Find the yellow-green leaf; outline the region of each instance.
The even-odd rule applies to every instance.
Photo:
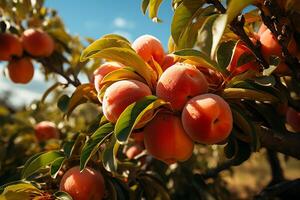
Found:
[[[34,186],[29,182],[25,181],[18,181],[18,182],[4,186],[3,191],[0,195],[0,200],[31,200],[35,197],[37,197],[42,196],[43,192]]]
[[[227,14],[227,24],[229,24],[234,18],[240,14],[243,9],[253,3],[256,0],[231,0],[228,6],[226,14]]]
[[[264,101],[277,102],[280,100],[278,98],[266,92],[256,90],[240,88],[225,88],[222,94],[223,98],[228,99],[243,99],[259,101]]]

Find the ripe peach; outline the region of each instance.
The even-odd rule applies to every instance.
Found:
[[[0,36],[0,60],[5,61],[9,61],[11,60],[13,56],[21,56],[23,51],[22,45],[20,39],[15,36],[12,34],[5,33],[1,33]]]
[[[135,144],[131,146],[126,150],[126,155],[128,159],[132,159],[138,155],[143,152],[144,148],[139,144]]]
[[[175,110],[181,110],[187,101],[191,98],[199,94],[206,93],[208,90],[208,84],[206,79],[204,75],[194,66],[189,64],[183,63],[176,63],[176,64],[168,68],[161,76],[158,81],[156,88],[156,95],[160,98],[171,103],[172,108]]]
[[[18,59],[14,59],[8,63],[8,73],[11,80],[15,83],[25,84],[29,82],[30,82],[33,77],[34,73],[34,67],[30,59],[23,57],[25,58]]]
[[[164,51],[163,47],[161,43],[156,37],[149,35],[143,35],[139,37],[132,43],[132,47],[136,52],[145,62],[149,62],[151,59],[151,57],[157,62],[161,65],[163,61],[164,57]]]
[[[133,140],[137,143],[142,143],[143,145],[144,141],[144,133],[142,132],[132,132],[131,134],[131,138],[133,138]]]
[[[24,48],[27,52],[33,56],[44,57],[50,56],[54,50],[54,42],[52,38],[45,32],[41,30],[37,29],[28,29],[24,31],[21,38],[22,38],[22,43]]]
[[[120,115],[125,109],[128,106],[136,101],[140,100],[141,99],[146,96],[151,95],[151,91],[149,87],[145,84],[139,81],[133,80],[122,80],[112,84],[112,85],[108,87],[104,94],[103,103],[102,105],[103,111],[104,116],[111,122],[115,123],[118,119]]]
[[[54,123],[49,121],[43,121],[36,124],[34,128],[36,137],[38,140],[39,141],[45,141],[51,139],[58,139],[59,137],[59,132]]]
[[[294,131],[299,132],[300,132],[300,112],[298,112],[292,108],[290,106],[287,110],[286,116],[286,120],[289,125],[291,126]]]
[[[60,184],[60,190],[63,191],[67,192],[74,200],[99,200],[103,199],[105,190],[105,183],[102,175],[100,172],[88,167],[86,168],[81,172],[80,173],[80,168],[79,166],[75,166],[67,171],[62,178]]]
[[[266,25],[262,23],[257,33],[260,37],[267,29],[268,29]]]
[[[155,158],[160,160],[168,164],[176,163],[174,162],[179,161],[184,161],[188,159],[192,155],[194,144],[190,137],[186,133],[183,128],[181,121],[179,117],[170,113],[159,113],[144,127],[144,141],[147,152]]]
[[[215,144],[220,142],[226,139],[229,135],[232,129],[233,123],[232,115],[231,110],[229,106],[225,100],[219,96],[214,94],[203,94],[195,97],[188,101],[183,110],[182,115],[182,123],[185,131],[194,141],[205,144]]]
[[[257,70],[258,64],[253,60],[252,60],[241,65],[239,65],[239,60],[243,55],[243,58],[248,58],[251,56],[253,56],[253,54],[250,50],[243,42],[239,42],[237,45],[233,54],[233,57],[227,69],[232,75],[236,75],[244,72],[250,69],[255,70]]]
[[[100,92],[100,88],[99,86],[104,77],[109,73],[115,70],[119,69],[124,66],[120,63],[116,62],[106,62],[103,64],[95,70],[93,74],[94,76],[94,82],[95,88],[98,93]]]
[[[173,65],[177,62],[176,56],[173,54],[167,54],[164,58],[163,62],[161,67],[164,72],[167,68],[168,68]]]

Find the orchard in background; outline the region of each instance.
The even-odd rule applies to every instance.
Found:
[[[44,7],[43,1],[11,1],[1,0],[0,5],[0,61],[6,64],[5,75],[15,84],[26,84],[30,82],[38,64],[46,80],[54,80],[54,84],[46,90],[41,100],[18,111],[4,99],[0,111],[1,136],[0,145],[0,199],[66,199],[83,200],[112,199],[237,199],[220,172],[241,168],[242,164],[251,161],[250,156],[259,151],[266,151],[272,174],[270,182],[256,194],[251,194],[246,198],[263,199],[299,199],[300,179],[286,180],[278,153],[300,160],[300,48],[300,3],[296,0],[283,1],[279,0],[233,0],[229,1],[207,0],[170,0],[174,12],[168,46],[168,50],[164,49],[159,39],[150,35],[142,35],[132,42],[117,34],[109,34],[85,41],[68,33],[55,10]],[[143,0],[141,4],[142,12],[155,22],[163,23],[158,16],[161,0]],[[91,82],[81,83],[78,77],[79,73],[85,74]],[[211,159],[216,163],[212,167]]]

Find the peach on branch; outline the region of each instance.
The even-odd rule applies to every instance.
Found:
[[[164,58],[163,62],[161,66],[162,70],[164,71],[171,66],[173,66],[177,61],[177,59],[175,55],[173,54],[167,54]]]
[[[227,138],[231,132],[233,124],[233,120],[231,110],[228,104],[224,99],[217,95],[213,94],[203,94],[195,97],[188,101],[183,110],[182,115],[182,122],[184,129],[189,136],[195,141],[204,144],[216,144],[221,142]]]
[[[22,43],[21,43],[20,39],[12,34],[5,33],[1,33],[0,36],[0,61],[10,61],[14,55],[15,56],[19,57],[22,55],[23,51]]]
[[[75,200],[99,200],[103,199],[105,190],[105,183],[102,175],[100,172],[88,167],[86,168],[81,172],[80,173],[80,168],[81,167],[77,166],[68,170],[63,176],[60,183],[60,190],[68,193]]]
[[[178,111],[182,109],[187,101],[191,98],[197,95],[205,93],[208,91],[208,84],[206,79],[204,75],[194,66],[189,64],[183,63],[176,63],[176,64],[168,68],[161,76],[158,81],[156,88],[156,95],[160,98],[166,101],[170,102],[173,109]]]
[[[50,35],[47,33],[41,30],[37,29],[28,29],[24,31],[21,38],[22,38],[22,43],[24,48],[29,54],[33,56],[44,57],[50,56],[54,50],[54,42]]]
[[[139,81],[133,80],[122,80],[117,82],[116,82],[109,86],[106,90],[104,94],[103,103],[102,105],[103,109],[103,113],[106,118],[111,122],[116,123],[120,115],[125,109],[126,107],[135,102],[143,98],[143,97],[151,95],[151,91],[149,87],[145,84]]]
[[[190,137],[186,133],[183,128],[180,117],[170,113],[165,113],[161,112],[156,115],[144,128],[144,141],[147,152],[155,158],[160,160],[168,164],[174,163],[178,161],[184,161],[190,158],[191,154],[192,155],[194,144]]]
[[[8,73],[10,78],[14,83],[25,84],[29,82],[30,82],[33,77],[34,73],[34,67],[30,59],[25,57],[20,59],[16,58],[9,62],[8,67]]]
[[[51,139],[58,139],[59,137],[59,131],[54,123],[49,121],[43,121],[36,124],[34,128],[36,137],[38,140],[39,141],[45,141]]]

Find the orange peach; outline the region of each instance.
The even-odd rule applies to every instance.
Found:
[[[24,48],[29,54],[33,56],[44,57],[50,56],[54,50],[54,42],[52,38],[45,32],[41,30],[37,29],[28,29],[24,31],[21,38],[22,38],[22,43]]]
[[[287,122],[292,128],[295,132],[300,132],[300,112],[298,112],[294,109],[290,107],[287,110],[286,116],[286,120]]]
[[[8,63],[8,73],[10,78],[14,83],[25,84],[29,82],[30,82],[33,77],[34,73],[34,67],[30,59],[23,57],[25,58],[18,59],[14,59]]]
[[[34,129],[35,131],[35,135],[39,142],[40,141],[46,141],[50,139],[58,139],[59,137],[59,131],[54,123],[49,121],[42,121],[35,125]]]
[[[104,116],[111,122],[115,123],[118,119],[120,115],[125,109],[126,107],[135,102],[141,99],[146,96],[151,95],[151,91],[149,87],[145,84],[139,81],[133,80],[122,80],[112,84],[112,85],[108,87],[104,94],[103,103],[102,105],[103,111]]]
[[[109,73],[118,69],[122,68],[124,66],[120,63],[116,62],[106,62],[103,64],[95,70],[93,74],[94,76],[94,82],[95,88],[98,93],[100,92],[100,88],[99,86],[104,77]]]
[[[177,62],[176,56],[173,54],[167,54],[164,58],[163,62],[161,67],[164,72],[167,68],[168,68],[173,65]]]
[[[184,130],[181,121],[179,117],[170,113],[164,113],[160,112],[144,127],[144,141],[147,152],[155,158],[160,160],[168,164],[174,163],[178,161],[184,161],[190,158],[193,152],[194,143]]]
[[[229,135],[232,129],[233,124],[233,120],[231,110],[229,106],[225,100],[219,96],[214,94],[204,94],[195,97],[188,101],[183,110],[182,115],[182,122],[184,129],[189,136],[195,141],[204,144],[216,144],[221,142],[226,139]]]
[[[250,50],[243,42],[239,42],[236,47],[231,61],[227,69],[232,75],[236,75],[244,72],[250,69],[255,70],[257,70],[259,64],[254,61],[256,60],[252,60],[245,63],[241,63],[241,65],[239,65],[239,61],[241,57],[246,58],[246,59],[252,56],[253,58],[253,54]]]
[[[71,196],[73,200],[99,200],[103,199],[105,190],[105,184],[104,179],[101,173],[100,172],[88,167],[86,168],[81,172],[80,173],[80,168],[81,167],[77,166],[68,170],[63,176],[60,183],[60,190],[66,192]]]
[[[13,56],[21,56],[23,52],[23,48],[20,39],[12,34],[5,33],[1,33],[0,36],[0,60],[5,61],[9,61],[11,60]]]
[[[158,81],[156,88],[156,95],[160,98],[171,103],[172,108],[177,111],[180,111],[188,100],[193,97],[200,94],[208,92],[208,84],[206,79],[204,75],[194,66],[189,64],[183,63],[176,63],[176,64],[168,68],[161,76]]]
[[[151,60],[152,57],[157,63],[162,64],[162,63],[164,59],[164,51],[163,47],[161,43],[156,37],[149,35],[143,35],[139,37],[132,43],[132,47],[141,58],[146,62],[152,61]]]

